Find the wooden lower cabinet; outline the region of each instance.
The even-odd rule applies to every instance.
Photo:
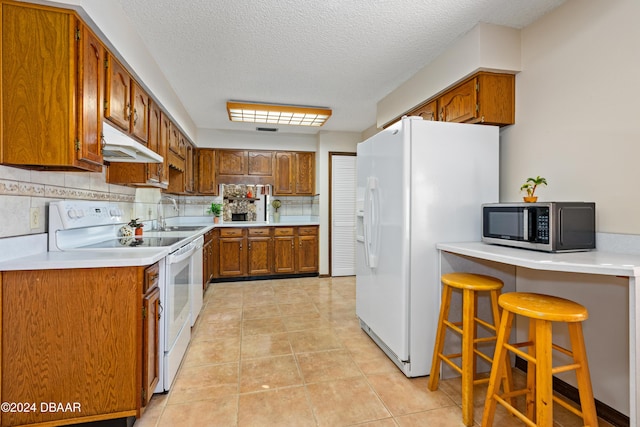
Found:
[[[214,277],[219,279],[232,278],[243,278],[275,275],[302,274],[312,274],[318,272],[318,226],[292,227],[246,227],[222,228],[216,229],[219,236],[213,250],[217,255],[218,264],[214,271]]]
[[[145,269],[144,275],[144,279],[142,311],[142,325],[143,329],[142,336],[142,387],[141,406],[144,407],[148,404],[159,381],[161,362],[159,355],[159,342],[161,313],[159,279],[159,264],[157,263]]]
[[[155,277],[152,266],[150,270],[140,267],[131,267],[18,271],[1,272],[2,345],[0,398],[2,402],[34,402],[37,406],[33,412],[0,412],[0,426],[10,426],[28,424],[53,426],[128,417],[140,417],[156,383],[159,366],[158,351],[159,288],[151,283]],[[69,411],[40,410],[43,402],[62,403]]]
[[[247,239],[247,274],[250,276],[265,275],[272,273],[272,260],[273,256],[272,243],[272,239],[269,227],[263,227],[259,228],[247,228]]]
[[[246,239],[243,228],[221,228],[218,242],[219,246],[218,273],[220,277],[238,277],[245,276],[247,271],[246,243]]]
[[[203,291],[206,290],[207,285],[210,280],[214,277],[214,252],[213,254],[214,246],[214,240],[215,230],[210,230],[204,235],[203,256]]]
[[[274,273],[281,274],[296,273],[295,263],[296,257],[295,234],[295,227],[277,227],[274,231]]]
[[[297,253],[298,269],[299,273],[317,272],[319,270],[318,255],[318,227],[298,227],[298,249]]]

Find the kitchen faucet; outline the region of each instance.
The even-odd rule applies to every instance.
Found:
[[[172,202],[175,211],[177,212],[178,210],[177,204],[175,199],[171,197],[167,196],[162,196],[157,203],[157,230],[166,230],[166,221],[163,209],[163,200],[167,200]]]

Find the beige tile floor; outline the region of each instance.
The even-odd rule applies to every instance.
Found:
[[[359,426],[363,427],[420,426],[444,427],[461,426],[460,381],[455,379],[442,381],[438,391],[432,392],[427,389],[427,377],[407,379],[359,327],[355,314],[355,278],[312,278],[229,283],[210,285],[205,296],[205,304],[193,331],[191,344],[172,388],[168,394],[155,395],[143,416],[135,423],[135,427],[158,426],[243,426],[295,426]],[[557,427],[571,427],[581,425],[576,416],[560,408],[555,413]],[[519,426],[523,424],[498,408],[495,426]],[[481,420],[484,393],[483,386],[478,386],[475,401],[476,424]]]

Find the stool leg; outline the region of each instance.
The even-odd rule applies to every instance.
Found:
[[[535,403],[536,389],[536,364],[534,363],[527,362],[527,375],[526,379],[527,383],[527,392],[525,396],[526,416],[535,423],[536,421],[536,412],[535,414],[536,407]],[[535,340],[536,320],[530,317],[529,324],[528,340],[532,342],[532,344],[528,349],[528,353],[531,358],[536,359],[536,345]]]
[[[511,393],[513,381],[509,355],[508,352],[504,352],[505,362],[505,368],[502,375],[503,379],[502,378],[503,389],[505,393]],[[501,291],[490,291],[491,305],[494,322],[496,338],[498,333],[500,322],[500,312],[498,300]],[[509,404],[515,405],[512,397],[506,399]],[[491,363],[498,363],[495,360]]]
[[[505,364],[508,357],[508,353],[503,345],[508,341],[511,332],[513,317],[513,313],[503,310],[499,329],[497,335],[496,345],[490,377],[483,414],[482,427],[491,427],[493,423],[497,402],[494,397],[499,391],[500,383],[499,378],[501,377],[503,370],[507,368]]]
[[[597,416],[595,406],[585,346],[582,330],[582,324],[576,323],[568,323],[574,362],[580,365],[576,370],[576,374],[584,425],[592,427],[598,426]]]
[[[473,426],[473,386],[475,367],[475,354],[474,349],[475,345],[476,327],[475,319],[476,313],[476,292],[466,289],[463,290],[462,328],[463,332],[462,337],[462,358],[461,362],[462,374],[462,403],[463,423],[467,426]]]
[[[541,320],[536,320],[535,332],[536,360],[536,389],[535,393],[536,413],[536,425],[539,427],[553,427],[553,400],[552,377],[552,322]]]
[[[450,286],[444,285],[437,329],[436,341],[434,346],[434,350],[430,375],[428,386],[429,390],[434,391],[438,389],[440,373],[441,360],[440,356],[443,350],[446,332],[446,328],[444,321],[448,319],[451,301],[452,289]]]

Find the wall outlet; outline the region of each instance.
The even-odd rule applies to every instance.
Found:
[[[36,229],[40,227],[40,212],[39,208],[35,207],[31,207],[33,208],[30,208],[30,228],[32,229]]]

